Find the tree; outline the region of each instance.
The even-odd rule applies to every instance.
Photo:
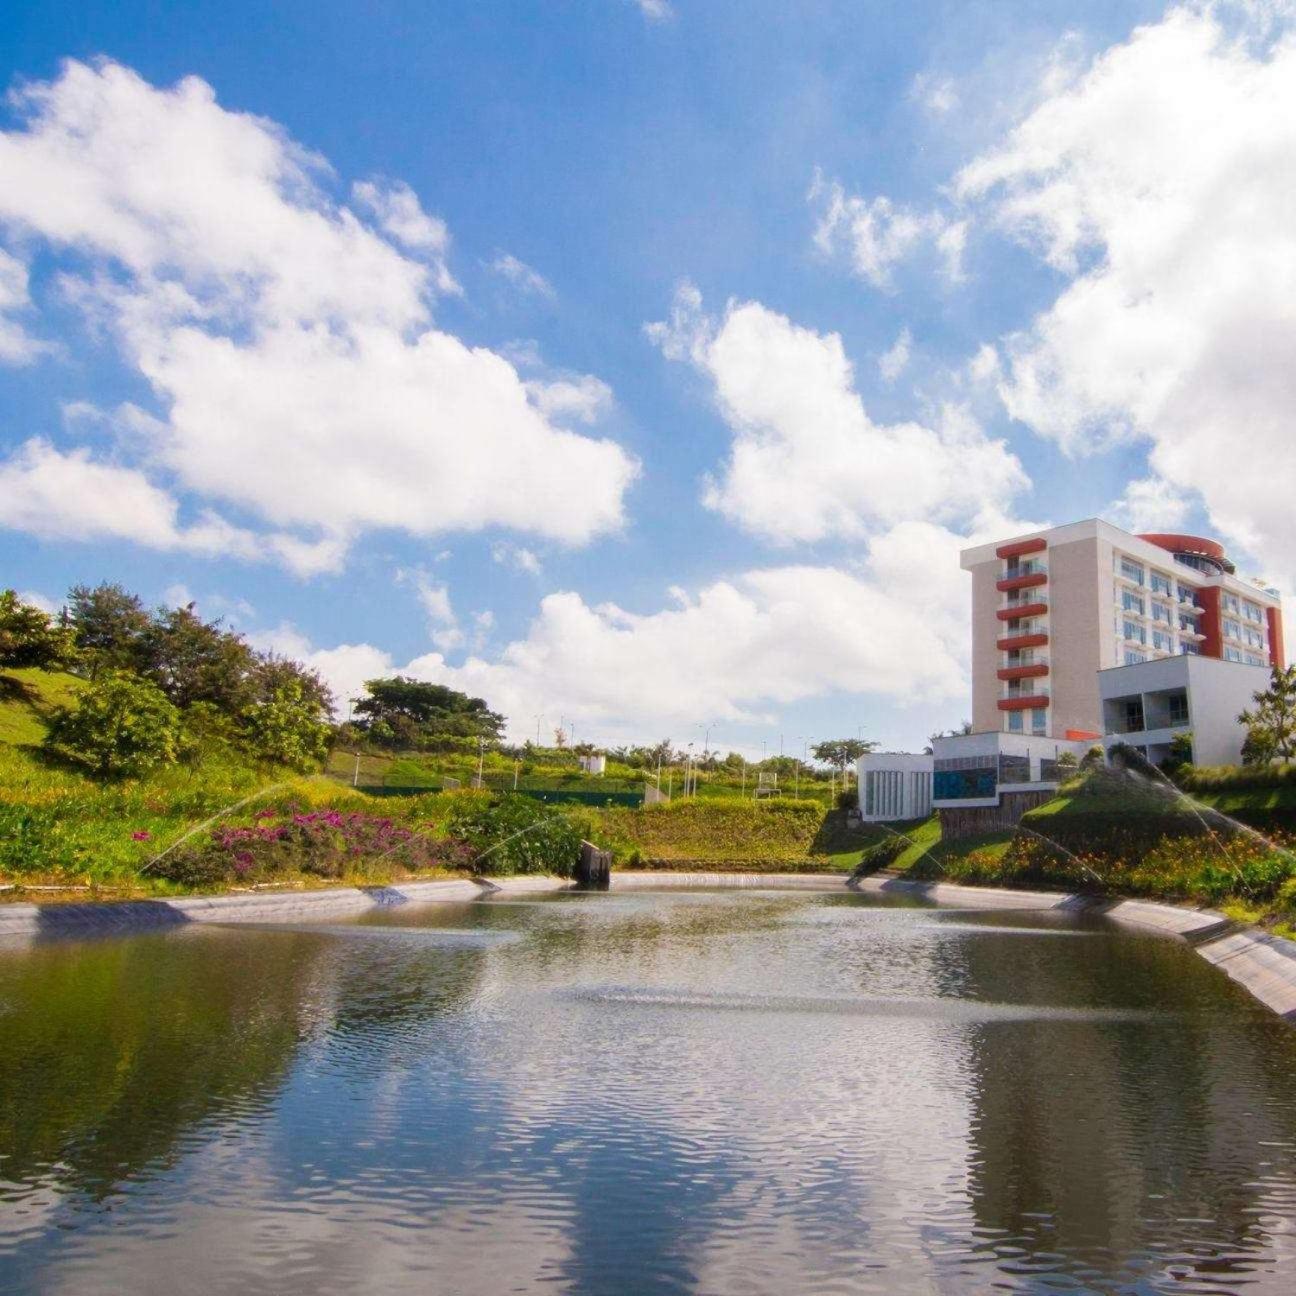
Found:
[[[490,710],[483,699],[475,698],[440,685],[397,676],[368,681],[365,686],[367,695],[356,704],[355,715],[374,740],[397,746],[417,747],[422,742],[441,737],[483,738],[492,741],[500,739],[504,724],[503,716]]]
[[[84,654],[92,680],[104,669],[136,669],[140,664],[143,639],[151,624],[151,619],[141,600],[117,584],[104,582],[95,587],[76,585],[69,592],[63,619],[74,636],[77,647]]]
[[[173,704],[184,709],[198,702],[207,702],[234,716],[240,714],[257,699],[258,658],[239,635],[223,629],[218,622],[205,622],[190,603],[187,607],[161,610],[151,620],[140,641],[138,671],[158,686]]]
[[[301,680],[291,679],[279,685],[271,697],[245,712],[244,722],[247,746],[253,756],[264,763],[289,766],[299,770],[318,768],[328,751],[331,731],[325,721],[318,697],[309,696]]]
[[[1275,760],[1291,761],[1296,754],[1296,664],[1285,668],[1273,666],[1268,688],[1253,694],[1254,707],[1241,712],[1237,719],[1248,731],[1241,755],[1245,764],[1267,764]]]
[[[180,712],[154,684],[124,672],[110,671],[85,687],[74,706],[57,710],[45,742],[46,748],[59,758],[85,767],[102,778],[138,775],[175,758],[180,731]]]
[[[0,591],[0,668],[14,668],[35,667],[49,669],[68,665],[76,654],[71,633],[65,628],[54,623],[49,615],[35,606],[21,602],[13,589]]]
[[[878,744],[870,740],[852,739],[824,740],[812,746],[811,750],[816,759],[834,767],[842,774],[862,756],[874,750]]]
[[[254,672],[255,685],[261,701],[268,701],[285,685],[295,685],[300,689],[303,700],[312,706],[322,720],[332,715],[335,703],[334,695],[318,674],[295,660],[270,653],[259,659]]]

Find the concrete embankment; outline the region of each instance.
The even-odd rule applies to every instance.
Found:
[[[22,940],[120,934],[199,923],[249,923],[318,918],[384,906],[474,900],[500,892],[516,894],[571,889],[569,880],[545,877],[514,877],[489,880],[454,880],[401,883],[385,886],[86,904],[13,904],[0,906],[0,937]],[[1296,943],[1235,923],[1219,912],[1139,900],[1105,900],[1080,895],[866,877],[852,886],[864,893],[918,897],[938,904],[1001,910],[1056,910],[1099,915],[1119,925],[1182,940],[1268,1007],[1296,1025]],[[612,891],[673,888],[785,889],[844,893],[849,887],[841,874],[749,873],[651,870],[614,872]]]

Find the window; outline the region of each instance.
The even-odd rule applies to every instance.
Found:
[[[1242,651],[1238,648],[1231,645],[1226,645],[1224,649],[1224,660],[1235,662],[1244,662],[1244,657]]]
[[[1060,778],[1057,759],[1052,758],[1041,758],[1040,765],[1040,782],[1057,782]]]
[[[1122,577],[1133,582],[1142,585],[1145,571],[1141,565],[1127,558],[1121,558],[1119,570]]]
[[[1150,576],[1150,586],[1154,594],[1163,594],[1167,596],[1172,596],[1172,582],[1168,577],[1158,573],[1153,572]]]
[[[1196,633],[1196,624],[1192,617],[1182,616],[1179,619],[1179,625],[1181,632]]]
[[[933,777],[933,797],[937,800],[981,799],[994,797],[996,793],[996,770],[991,757],[970,758],[982,761],[980,765],[963,763],[969,758],[935,762]]]
[[[1242,637],[1242,631],[1240,623],[1235,620],[1226,618],[1223,622],[1224,635],[1240,640]]]
[[[1240,601],[1236,595],[1230,594],[1224,594],[1222,601],[1224,610],[1235,615],[1240,615],[1241,609]]]
[[[1146,645],[1146,632],[1143,627],[1132,621],[1125,620],[1122,628],[1124,640]]]
[[[1262,609],[1258,606],[1248,601],[1243,604],[1243,614],[1246,619],[1256,624],[1262,624],[1264,619]]]
[[[1170,726],[1178,726],[1189,724],[1188,699],[1186,693],[1171,694],[1168,700],[1168,707]]]
[[[1266,664],[1262,658],[1252,653],[1246,653],[1244,656],[1245,663],[1250,665],[1261,666]]]
[[[1043,736],[1047,731],[1047,714],[1045,708],[1037,708],[1032,713],[1032,734],[1039,736]]]
[[[1000,783],[1022,783],[1030,781],[1030,760],[1028,756],[1012,755],[1001,754],[998,759],[998,778]]]
[[[1140,616],[1145,614],[1145,604],[1143,598],[1129,591],[1123,591],[1121,601],[1122,609],[1127,612],[1133,612]]]
[[[1188,640],[1180,641],[1179,650],[1180,655],[1200,655],[1200,646],[1195,642]]]
[[[1124,656],[1124,665],[1138,664],[1147,660],[1145,653],[1133,650],[1126,650]]]
[[[1174,648],[1174,643],[1173,636],[1169,633],[1158,630],[1154,630],[1152,634],[1152,646],[1159,651],[1168,652],[1173,652]]]
[[[1167,604],[1154,602],[1152,605],[1152,613],[1153,619],[1168,625],[1174,625],[1174,616],[1171,607]]]
[[[1023,713],[1019,710],[1007,712],[1007,728],[1009,732],[1018,733],[1022,733],[1024,730]]]
[[[1125,701],[1122,705],[1122,732],[1141,732],[1144,728],[1144,722],[1143,703],[1141,698],[1133,698]]]

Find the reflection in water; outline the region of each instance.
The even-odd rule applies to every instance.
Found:
[[[833,894],[670,892],[384,909],[352,923],[196,931],[0,954],[0,1286],[20,1292],[609,1292],[1290,1291],[1296,1271],[1296,1037],[1180,945],[1132,938],[1066,915],[953,913]]]

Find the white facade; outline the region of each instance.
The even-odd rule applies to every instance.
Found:
[[[1194,764],[1203,765],[1238,765],[1246,732],[1235,717],[1252,703],[1253,694],[1268,687],[1269,671],[1266,667],[1197,656],[1143,662],[1098,672],[1104,717],[1104,749],[1122,743],[1140,750],[1156,765],[1170,756],[1170,744],[1180,734],[1192,734]]]
[[[930,815],[932,807],[932,775],[934,758],[930,755],[899,753],[871,753],[863,756],[857,761],[857,781],[861,816],[865,822],[883,822],[925,818]]]
[[[1063,753],[1072,753],[1078,760],[1093,744],[1087,740],[1062,740],[1021,734],[992,731],[934,739],[933,802],[936,809],[980,808],[998,806],[1002,792],[1053,791],[1062,779],[1056,763]]]
[[[584,773],[600,776],[604,775],[606,766],[606,756],[601,754],[581,755],[579,759],[581,769]]]

